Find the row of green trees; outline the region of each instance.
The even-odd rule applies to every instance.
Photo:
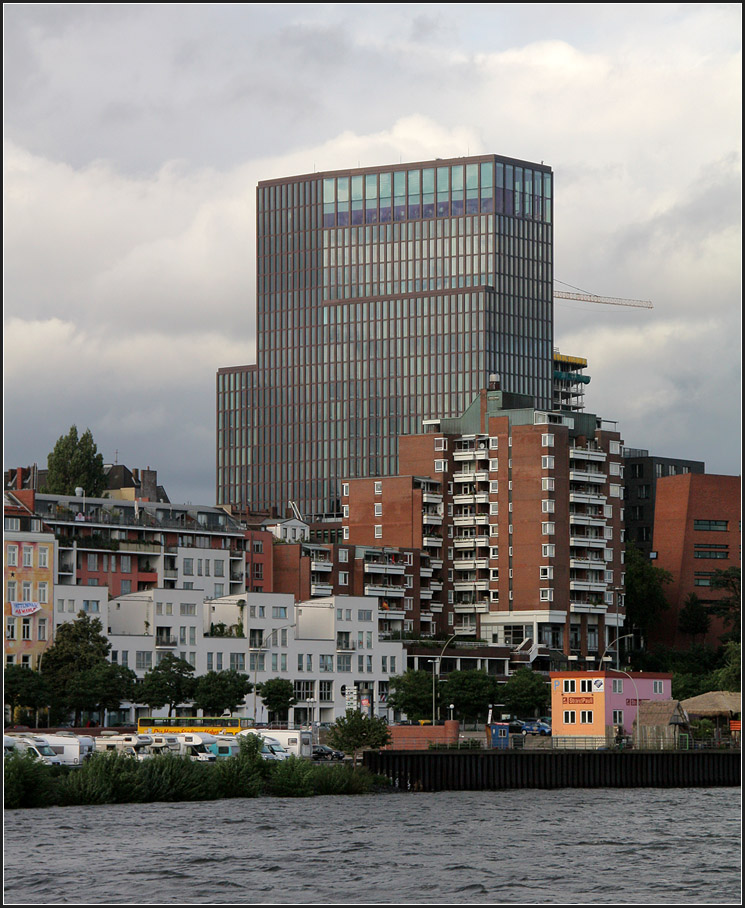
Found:
[[[434,694],[434,713],[448,716],[451,705],[454,718],[469,722],[478,722],[486,719],[490,705],[497,703],[503,704],[506,711],[519,716],[531,716],[545,710],[550,698],[549,685],[543,676],[526,668],[520,668],[505,684],[499,684],[494,677],[481,670],[453,671],[448,674],[447,679],[439,683],[433,683],[433,674],[422,670],[410,670],[391,679],[388,705],[414,721],[432,719]]]
[[[54,643],[43,655],[39,672],[17,665],[7,666],[4,676],[4,703],[12,718],[22,709],[36,717],[41,710],[49,709],[50,724],[58,724],[72,717],[74,725],[80,726],[83,713],[97,713],[102,717],[105,710],[118,710],[124,701],[141,703],[154,710],[168,706],[169,716],[179,706],[188,704],[208,715],[220,715],[237,710],[254,687],[247,675],[233,670],[211,671],[197,678],[190,663],[169,653],[140,680],[130,668],[108,661],[111,645],[103,634],[100,620],[82,612],[76,620],[62,625],[57,631]],[[269,713],[282,718],[295,702],[293,684],[286,679],[274,678],[256,686]]]

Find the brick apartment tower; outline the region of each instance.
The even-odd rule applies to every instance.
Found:
[[[593,665],[618,635],[624,619],[621,589],[623,585],[623,469],[620,437],[614,426],[591,414],[542,411],[534,408],[529,398],[492,390],[482,391],[460,419],[431,420],[428,433],[400,438],[400,476],[348,481],[348,496],[343,498],[345,534],[349,541],[389,544],[421,537],[421,544],[443,570],[444,629],[503,645],[539,644],[586,665]],[[425,503],[415,484],[417,477],[427,477],[441,483],[441,504]],[[411,494],[401,495],[402,484]]]

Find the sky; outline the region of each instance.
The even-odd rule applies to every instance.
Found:
[[[549,164],[555,173],[554,277],[565,284],[599,295],[652,300],[653,310],[556,300],[554,341],[560,352],[587,358],[586,409],[616,423],[626,445],[660,456],[703,460],[709,473],[741,473],[741,4],[10,4],[4,10],[4,468],[46,464],[47,455],[72,425],[91,430],[105,462],[155,469],[172,502],[215,503],[215,376],[217,368],[252,363],[255,349],[255,189],[259,180],[335,169],[491,153]]]

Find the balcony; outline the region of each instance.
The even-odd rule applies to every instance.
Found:
[[[601,548],[605,549],[610,542],[603,537],[575,536],[570,536],[570,547],[586,547]]]
[[[442,505],[443,500],[443,496],[439,493],[437,494],[430,492],[423,492],[422,499],[423,504]]]
[[[425,535],[423,538],[423,545],[426,547],[442,547],[443,541],[441,537],[429,535]]]
[[[390,598],[403,598],[405,593],[404,588],[379,584],[369,583],[364,586],[364,596]]]
[[[597,471],[571,470],[570,468],[569,476],[570,482],[576,482],[598,484],[605,484],[607,480],[607,474]]]
[[[311,596],[315,597],[330,596],[333,592],[333,588],[331,584],[320,582],[311,582]]]
[[[579,504],[602,505],[606,503],[606,499],[604,495],[599,494],[589,491],[570,490],[569,497],[570,504]]]
[[[604,527],[608,524],[604,517],[593,516],[584,514],[570,513],[569,518],[570,524],[582,526]]]
[[[423,514],[423,526],[441,526],[443,522],[443,518],[441,515],[431,514]]]
[[[332,562],[328,560],[311,560],[311,570],[314,571],[331,572],[333,568]]]
[[[569,454],[570,460],[578,459],[599,462],[605,462],[607,458],[607,454],[603,451],[576,447],[570,447]]]
[[[178,639],[174,636],[163,634],[156,634],[155,639],[155,648],[165,648],[172,649],[179,646]]]

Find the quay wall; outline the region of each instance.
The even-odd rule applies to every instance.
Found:
[[[363,764],[373,773],[385,776],[400,789],[418,791],[583,788],[689,787],[738,786],[741,782],[741,756],[739,751],[646,752],[642,751],[600,752],[584,751],[486,751],[420,752],[387,750],[378,752],[364,752]]]

